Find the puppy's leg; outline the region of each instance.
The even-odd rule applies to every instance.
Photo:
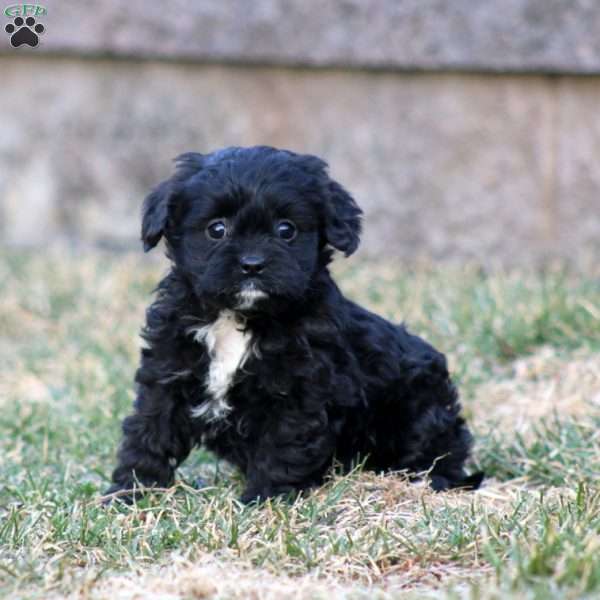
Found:
[[[263,430],[259,440],[249,459],[246,471],[246,488],[241,497],[242,502],[246,503],[288,493],[296,493],[320,484],[327,469],[331,464],[334,451],[334,437],[327,427],[327,416],[325,412],[309,414],[305,414],[298,411],[290,411],[285,414],[280,414],[271,420]]]
[[[473,489],[478,487],[483,477],[481,473],[468,476],[463,467],[469,456],[472,445],[472,436],[464,420],[460,415],[460,406],[456,389],[449,377],[445,357],[431,349],[427,352],[404,356],[401,360],[402,376],[397,386],[390,387],[386,400],[376,408],[375,429],[371,434],[377,443],[370,452],[369,466],[378,470],[407,470],[414,473],[429,471],[431,487],[437,491],[460,487]]]
[[[182,406],[177,404],[172,395],[166,387],[141,385],[135,404],[135,412],[124,420],[122,428],[124,436],[118,450],[118,465],[112,475],[113,484],[106,492],[106,494],[135,489],[141,485],[145,487],[166,487],[172,484],[175,469],[187,456],[191,449],[191,436],[189,419]],[[128,502],[132,499],[131,493],[118,496]]]
[[[457,392],[448,375],[445,365],[445,361],[438,357],[430,363],[424,360],[419,375],[413,380],[411,388],[412,404],[418,409],[412,420],[412,451],[417,455],[410,469],[417,472],[429,470],[431,487],[437,491],[455,488],[476,489],[484,478],[481,472],[467,477],[464,465],[470,454],[473,442],[472,436],[464,420],[460,415],[461,408],[458,399]]]
[[[462,417],[457,416],[452,424],[448,425],[445,429],[439,428],[437,434],[430,437],[424,444],[423,455],[416,470],[430,469],[429,475],[431,487],[436,491],[441,491],[454,488],[477,489],[483,478],[483,473],[478,473],[468,476],[464,469],[464,464],[468,457],[472,446],[472,436]],[[432,412],[427,416],[427,420],[432,418]],[[442,421],[443,417],[439,416],[437,423]]]

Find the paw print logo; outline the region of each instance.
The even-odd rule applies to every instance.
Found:
[[[34,47],[38,45],[39,41],[39,37],[38,36],[44,32],[45,28],[41,23],[37,23],[33,17],[28,17],[24,20],[22,17],[18,16],[10,23],[5,26],[5,30],[7,34],[11,35],[10,40],[11,45],[16,48],[22,45],[27,45]]]

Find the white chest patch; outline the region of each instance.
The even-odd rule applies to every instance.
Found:
[[[231,409],[227,401],[227,393],[237,370],[243,367],[250,353],[252,337],[250,333],[243,330],[243,325],[232,311],[224,309],[213,323],[192,330],[196,341],[206,346],[210,359],[210,364],[205,383],[209,399],[191,410],[191,416],[196,417],[202,417],[209,422],[224,418]]]

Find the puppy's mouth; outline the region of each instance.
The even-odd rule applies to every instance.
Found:
[[[236,295],[237,304],[236,308],[240,310],[250,310],[254,308],[262,301],[268,298],[268,293],[258,287],[258,285],[253,281],[245,281],[241,286],[240,290]]]

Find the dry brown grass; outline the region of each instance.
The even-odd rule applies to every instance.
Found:
[[[355,478],[335,507],[336,514],[328,526],[320,525],[323,534],[327,536],[327,526],[335,536],[346,531],[357,539],[377,527],[391,531],[397,543],[386,553],[378,552],[371,562],[360,556],[344,559],[334,556],[314,557],[315,567],[308,573],[299,572],[293,576],[295,566],[282,562],[259,568],[240,557],[251,554],[244,546],[260,543],[260,533],[268,531],[281,516],[280,509],[269,504],[256,517],[256,530],[240,542],[237,552],[195,553],[192,559],[186,551],[169,554],[159,565],[143,566],[139,563],[124,573],[102,574],[94,568],[73,577],[72,591],[67,594],[51,594],[51,598],[85,598],[93,600],[147,599],[151,600],[238,599],[274,600],[278,598],[305,600],[316,598],[351,598],[357,600],[376,598],[382,600],[445,597],[453,590],[460,590],[473,581],[488,581],[491,589],[495,587],[492,567],[483,556],[482,549],[497,533],[486,524],[495,519],[502,519],[518,505],[527,505],[530,510],[523,511],[522,528],[537,518],[529,508],[536,502],[536,493],[528,489],[522,481],[488,483],[485,488],[472,495],[453,493],[443,495],[435,494],[425,487],[407,483],[403,478],[385,477],[364,473]],[[429,548],[423,543],[441,524],[430,517],[436,513],[478,515],[480,534],[460,549],[460,560],[453,551],[433,542]],[[550,490],[548,502],[557,503],[573,493],[568,490]],[[431,520],[430,531],[424,531],[418,524],[425,518]],[[317,502],[322,501],[326,491],[322,489],[313,495]],[[411,529],[423,538],[406,536]],[[143,519],[152,526],[151,512]],[[292,527],[302,528],[300,523],[291,523]],[[398,519],[404,523],[402,528],[397,528]]]
[[[294,577],[274,574],[253,568],[242,568],[236,565],[219,563],[211,556],[191,562],[173,555],[171,565],[140,572],[111,576],[95,583],[90,579],[68,597],[73,598],[88,598],[92,600],[192,600],[199,599],[264,600],[295,599],[299,600],[351,598],[355,600],[405,598],[412,596],[421,597],[439,588],[441,580],[446,585],[452,581],[472,578],[476,575],[489,572],[489,568],[482,569],[480,573],[474,573],[472,569],[449,568],[442,565],[432,565],[427,569],[412,568],[410,564],[398,568],[398,572],[405,569],[411,573],[389,577],[386,583],[377,587],[341,581],[337,578],[309,575]]]
[[[479,426],[485,427],[492,423],[508,432],[530,433],[533,426],[539,423],[541,419],[557,414],[585,419],[591,412],[600,410],[600,353],[591,353],[587,351],[579,351],[566,356],[558,349],[546,345],[532,355],[513,361],[507,376],[479,385],[475,393],[475,399],[471,406],[471,411]]]
[[[138,566],[130,572],[103,576],[94,570],[76,578],[76,588],[69,594],[52,596],[73,598],[82,597],[98,600],[114,598],[186,599],[191,598],[253,598],[257,600],[281,598],[406,598],[410,592],[423,594],[467,582],[490,574],[492,570],[480,552],[489,532],[461,547],[459,561],[452,549],[435,542],[429,545],[427,541],[439,523],[430,517],[437,512],[485,515],[492,519],[510,510],[516,501],[534,501],[520,484],[495,483],[473,495],[454,493],[443,495],[435,494],[425,487],[408,483],[401,477],[386,477],[363,473],[355,477],[324,522],[319,524],[320,536],[349,536],[357,540],[366,538],[375,529],[385,529],[395,542],[386,551],[376,548],[357,547],[356,554],[347,556],[331,555],[324,546],[322,556],[313,556],[313,568],[307,573],[282,557],[276,562],[259,569],[245,558],[256,552],[256,545],[265,544],[264,534],[275,529],[282,516],[281,506],[268,504],[255,517],[255,526],[237,541],[236,552],[194,553],[193,559],[185,551],[171,554],[157,566]],[[291,531],[304,529],[303,516],[292,509],[288,531],[279,530],[280,539],[269,538],[268,545],[285,544],[284,537]],[[327,506],[326,494],[332,489],[322,489],[313,494],[312,501]],[[147,512],[143,519],[146,526],[152,528],[153,512]],[[431,522],[428,528],[422,529],[423,518]],[[140,515],[134,512],[131,516],[135,521]],[[421,538],[407,534],[412,530]]]

